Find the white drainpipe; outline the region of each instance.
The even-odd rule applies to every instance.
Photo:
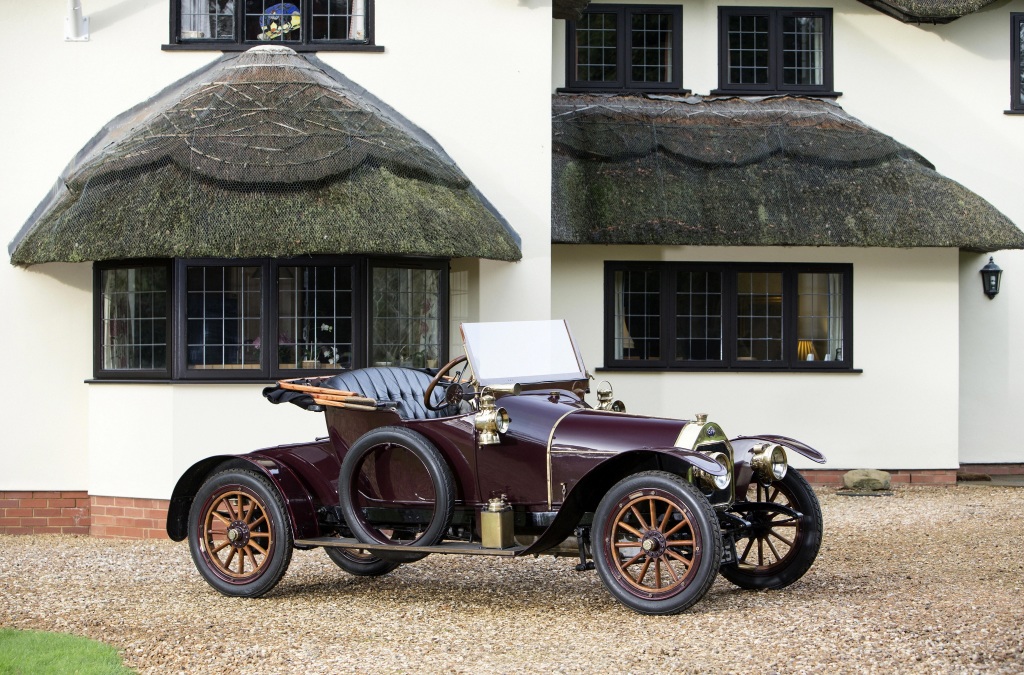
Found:
[[[89,41],[89,19],[82,14],[81,0],[68,0],[68,14],[65,20],[65,41]]]

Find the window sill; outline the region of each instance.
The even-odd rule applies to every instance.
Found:
[[[811,98],[829,98],[833,99],[842,96],[842,92],[832,91],[804,91],[770,90],[718,89],[714,89],[709,92],[708,96],[763,97],[788,96],[799,96]]]
[[[381,53],[385,52],[385,47],[380,45],[353,43],[342,43],[336,44],[324,43],[300,44],[269,42],[250,43],[218,42],[212,41],[208,42],[192,42],[160,45],[163,51],[206,51],[239,52],[246,51],[256,46],[265,45],[271,45],[286,46],[299,53],[318,52],[360,52]]]
[[[1016,116],[1017,115],[1024,115],[1024,109],[1012,109],[1008,110],[1005,110],[1004,113],[1006,115]]]
[[[613,87],[592,87],[572,86],[570,87],[562,87],[556,89],[556,93],[581,94],[591,94],[598,95],[602,94],[613,95],[671,95],[688,96],[692,94],[692,90],[681,88],[661,88],[657,89],[637,88]]]
[[[778,373],[797,374],[863,374],[863,369],[853,368],[827,367],[817,368],[804,367],[798,368],[761,367],[688,367],[682,368],[656,367],[617,366],[604,366],[595,368],[594,372],[621,372],[661,374],[672,373],[676,374],[693,373],[720,373],[743,374]]]

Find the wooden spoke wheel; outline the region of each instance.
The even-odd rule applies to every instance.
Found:
[[[227,595],[255,597],[268,592],[282,577],[290,561],[292,544],[290,527],[276,490],[262,477],[248,471],[230,470],[215,475],[204,484],[195,498],[190,515],[189,530],[190,549],[197,568],[214,588]]]
[[[751,483],[745,500],[738,500],[729,510],[752,524],[749,528],[740,532],[736,538],[736,561],[722,566],[721,574],[739,587],[753,589],[775,589],[785,587],[803,576],[814,561],[820,548],[822,532],[822,518],[819,503],[811,487],[797,471],[789,469],[783,479],[767,486]]]
[[[612,488],[602,501],[595,515],[592,537],[595,566],[609,591],[622,603],[639,612],[647,614],[671,614],[684,610],[699,600],[709,589],[719,565],[722,547],[718,523],[708,501],[685,480],[673,474],[653,471],[630,476]]]

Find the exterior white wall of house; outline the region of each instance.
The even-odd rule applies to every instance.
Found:
[[[1024,227],[1024,201],[1021,197],[1021,159],[1024,155],[1024,116],[1003,114],[1010,104],[1010,12],[1024,12],[1024,0],[999,3],[944,25],[907,25],[853,0],[826,2],[796,0],[774,3],[739,1],[722,5],[752,5],[833,7],[834,87],[843,94],[835,101],[859,119],[912,148],[934,164],[937,171],[984,197],[1016,224]],[[1024,450],[1019,446],[1016,420],[1024,403],[1024,285],[1013,281],[1024,274],[1024,252],[995,252],[995,261],[1004,269],[1003,292],[992,302],[981,293],[979,271],[989,257],[971,254],[944,259],[959,270],[960,338],[959,358],[934,363],[933,367],[960,372],[958,409],[960,458],[963,463],[1024,463]],[[717,2],[687,2],[683,4],[683,86],[704,95],[718,86]],[[555,89],[565,82],[565,22],[557,21],[553,33],[553,81]],[[891,264],[903,267],[915,256],[899,250]],[[855,269],[858,298],[866,275]],[[857,335],[863,337],[865,328],[858,318]],[[556,279],[567,276],[558,269]]]
[[[0,307],[5,323],[0,333],[0,366],[18,391],[4,395],[1,490],[88,490],[91,494],[167,499],[178,475],[191,463],[210,454],[243,452],[282,442],[310,440],[325,433],[323,417],[289,406],[272,407],[259,395],[263,384],[85,384],[92,375],[92,265],[0,266]],[[464,311],[469,319],[546,318],[550,315],[550,2],[480,2],[476,0],[383,0],[376,3],[375,40],[385,53],[321,52],[319,58],[377,96],[433,136],[522,238],[524,262],[515,264],[470,260],[453,261],[453,272],[465,271]],[[111,119],[220,56],[220,52],[161,51],[168,38],[168,1],[126,3],[119,0],[83,0],[83,12],[90,20],[89,42],[64,42],[65,3],[44,3],[32,8],[33,30],[14,31],[0,47],[8,62],[18,62],[18,94],[5,97],[0,115],[9,133],[0,178],[9,198],[0,222],[0,240],[9,243],[74,155]]]
[[[695,247],[602,246],[556,246],[553,259],[555,287],[554,315],[568,319],[588,367],[598,382],[608,380],[629,411],[647,415],[688,418],[706,411],[730,436],[771,433],[793,436],[821,450],[829,460],[824,468],[941,469],[957,468],[958,361],[957,251],[948,249],[906,250],[887,249]],[[767,373],[602,371],[604,349],[603,326],[603,264],[604,260],[851,263],[853,267],[854,366],[860,373]],[[818,466],[793,456],[795,466]]]

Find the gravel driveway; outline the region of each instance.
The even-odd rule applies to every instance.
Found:
[[[742,592],[720,578],[707,596],[688,612],[674,617],[643,617],[613,603],[594,572],[576,573],[570,559],[507,560],[436,555],[377,579],[360,579],[343,574],[320,550],[296,552],[288,574],[273,593],[260,601],[222,598],[202,581],[193,566],[185,543],[116,541],[62,536],[0,536],[0,626],[65,631],[101,639],[121,649],[128,665],[143,672],[377,673],[382,672],[589,672],[646,673],[663,672],[1024,673],[1024,489],[967,486],[954,488],[901,488],[891,497],[847,497],[820,490],[825,522],[824,544],[817,562],[800,582],[780,592]]]

